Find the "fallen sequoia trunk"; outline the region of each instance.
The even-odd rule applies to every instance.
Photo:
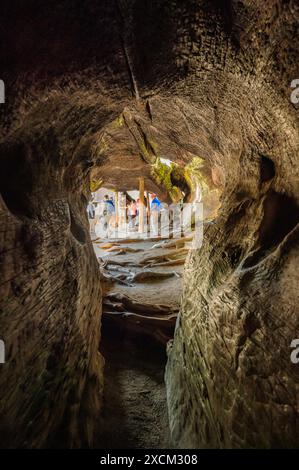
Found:
[[[172,338],[178,312],[178,309],[167,305],[159,304],[140,303],[125,295],[118,293],[110,293],[105,296],[103,300],[103,325],[112,325],[124,332],[131,334],[143,334],[154,338],[164,345]]]
[[[99,354],[101,294],[97,262],[89,238],[86,210],[92,171],[115,187],[124,187],[135,178],[146,175],[147,182],[167,197],[167,181],[162,189],[153,179],[151,170],[159,155],[181,165],[192,164],[199,156],[201,180],[221,193],[221,207],[214,224],[205,230],[203,247],[192,252],[185,270],[183,303],[167,369],[166,380],[171,432],[174,447],[298,447],[298,366],[290,361],[290,343],[298,334],[298,293],[299,234],[298,155],[299,142],[298,103],[291,99],[291,83],[298,75],[298,9],[296,1],[271,0],[208,1],[101,1],[75,2],[11,2],[4,0],[1,39],[0,62],[6,64],[3,76],[10,97],[2,106],[0,157],[0,332],[6,348],[6,363],[0,366],[0,440],[3,447],[43,447],[53,445],[53,437],[64,447],[91,446],[101,404],[104,365]],[[120,320],[135,328],[149,324],[135,315],[143,312],[127,309],[133,316]],[[160,263],[183,263],[179,260],[151,260]],[[163,331],[155,328],[154,334],[165,339]],[[165,316],[149,311],[147,316]]]

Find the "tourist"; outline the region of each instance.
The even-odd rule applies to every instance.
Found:
[[[129,226],[129,229],[132,230],[134,229],[136,221],[137,213],[137,206],[136,201],[132,200],[128,207]]]
[[[161,203],[160,201],[155,194],[152,194],[152,199],[150,205],[150,211],[151,231],[153,236],[158,236],[159,228],[159,216],[161,209]]]
[[[95,231],[95,225],[96,221],[95,216],[95,207],[92,201],[90,201],[87,206],[88,219],[89,219],[90,226],[90,230],[93,234]]]
[[[110,195],[106,195],[105,194],[104,199],[102,206],[102,212],[100,216],[100,222],[99,233],[101,237],[105,238],[109,238],[109,237],[111,233],[111,227],[112,223],[115,213],[115,208],[113,200],[108,196]]]

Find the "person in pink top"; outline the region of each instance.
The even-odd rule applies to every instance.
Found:
[[[135,221],[137,214],[137,206],[136,201],[132,200],[128,207],[129,224],[129,228],[132,229],[133,229],[135,225]]]

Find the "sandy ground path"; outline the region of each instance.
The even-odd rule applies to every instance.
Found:
[[[166,394],[164,382],[164,373],[166,361],[166,351],[164,346],[151,337],[127,332],[116,328],[112,325],[104,321],[102,329],[101,351],[106,360],[105,373],[104,405],[100,425],[101,430],[99,436],[97,446],[101,448],[169,448],[169,439]],[[169,278],[136,283],[130,286],[118,283],[102,282],[104,296],[112,292],[124,294],[137,301],[153,304],[165,304],[175,308],[179,307],[182,288],[181,276],[183,271],[183,265],[177,266],[158,266],[152,270],[163,273],[174,271],[178,274]],[[102,243],[94,243],[95,254],[104,261],[112,260],[137,264],[147,256],[164,255],[172,249],[152,248],[160,240],[152,241],[144,240],[133,243],[121,243],[121,248],[128,247],[141,250],[133,253],[119,254],[101,248]],[[150,269],[129,266],[129,270],[134,273]]]

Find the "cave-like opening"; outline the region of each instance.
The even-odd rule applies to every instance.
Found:
[[[181,302],[183,273],[186,259],[195,241],[196,230],[202,231],[205,216],[208,222],[214,217],[219,207],[219,196],[213,199],[214,188],[210,188],[199,170],[204,163],[199,159],[181,166],[165,158],[157,158],[150,170],[144,165],[144,171],[136,175],[133,164],[129,172],[129,178],[124,177],[127,167],[114,168],[108,175],[105,169],[100,167],[92,172],[90,177],[92,193],[87,209],[93,246],[99,264],[102,293],[102,311],[100,351],[105,359],[104,379],[105,383],[101,424],[100,445],[111,447],[143,447],[146,442],[149,447],[167,447],[169,440],[168,420],[164,376],[167,357],[166,346],[173,337]],[[203,211],[202,199],[208,200],[207,209]]]

